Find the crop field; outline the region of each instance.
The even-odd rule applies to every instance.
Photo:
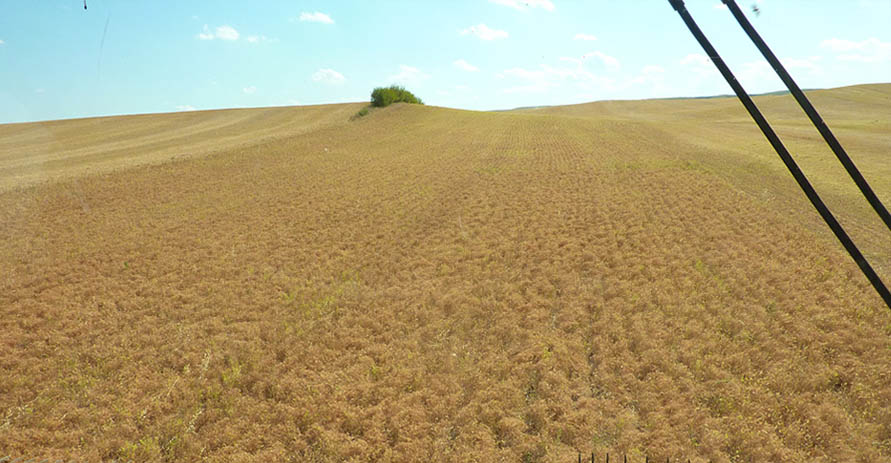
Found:
[[[399,104],[350,120],[361,104],[131,116],[0,126],[0,458],[160,461],[430,462],[575,462],[578,452],[721,462],[890,461],[891,457],[891,313],[803,197],[763,137],[734,99],[605,102],[510,112],[478,112]],[[891,282],[891,238],[818,137],[788,96],[755,99],[883,277]],[[891,84],[812,92],[815,104],[884,202],[891,206]]]

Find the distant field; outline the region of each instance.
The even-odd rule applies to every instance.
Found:
[[[350,122],[362,104],[217,111],[0,125],[0,458],[160,461],[475,461],[574,462],[579,451],[690,461],[891,461],[891,313],[824,227],[735,99],[614,102],[491,113],[398,104]],[[827,201],[891,282],[891,238],[788,96],[764,96],[758,100]],[[814,102],[886,204],[891,206],[891,84],[812,92]]]
[[[179,158],[205,155],[293,136],[344,121],[360,108],[361,104],[305,106],[298,109],[287,107],[219,110],[126,116],[0,125],[0,191],[55,180],[128,168],[138,165],[163,163]]]

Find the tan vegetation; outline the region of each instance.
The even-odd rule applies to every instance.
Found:
[[[128,168],[138,165],[163,163],[180,158],[198,156],[293,136],[341,122],[354,112],[361,104],[304,106],[297,110],[292,107],[220,110],[79,119],[36,123],[0,125],[0,191],[55,180]]]
[[[830,240],[834,238],[740,103],[734,98],[693,100],[661,100],[604,102],[538,109],[538,113],[611,120],[615,119],[653,122],[656,128],[674,133],[693,147],[685,156],[698,162],[739,189],[766,203],[772,208],[794,216],[808,228]],[[849,176],[794,100],[789,94],[757,97],[756,102],[820,194],[870,260],[887,278],[891,278],[891,239],[884,225],[865,200]],[[885,205],[891,208],[891,164],[888,160],[891,128],[891,85],[857,85],[856,86],[808,92],[809,97]]]
[[[143,125],[134,117],[91,120],[0,126],[0,170],[7,189],[0,197],[0,455],[47,458],[242,461],[574,461],[578,452],[605,451],[706,461],[878,461],[891,459],[891,315],[852,262],[800,205],[759,134],[744,124],[731,100],[622,102],[546,109],[528,113],[487,113],[398,104],[350,122],[359,105],[144,116],[145,136],[167,140],[163,155],[137,141]],[[857,102],[854,89],[840,89],[815,100],[833,127],[834,110],[860,118],[838,134],[883,199],[890,197],[886,139],[870,127],[891,125],[888,105]],[[781,125],[803,147],[819,146],[817,135],[784,120]],[[843,218],[869,232],[868,215],[852,207],[839,210]],[[870,254],[888,262],[890,249],[873,236]],[[111,154],[109,133],[139,156]],[[22,153],[56,156],[44,164]],[[832,185],[828,168],[816,184]],[[94,161],[104,172],[84,174]],[[891,95],[888,85],[867,90]],[[200,131],[214,123],[226,129]]]

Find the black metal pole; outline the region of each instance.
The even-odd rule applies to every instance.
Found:
[[[755,104],[699,28],[686,8],[683,0],[668,0],[681,17],[691,32],[740,100],[780,157],[814,207],[873,286],[890,310],[891,308],[891,293],[821,199]]]
[[[827,125],[781,63],[745,16],[734,0],[722,0],[731,12],[737,21],[781,79],[835,154],[867,200],[889,229],[891,231],[891,215],[873,191],[870,186]]]

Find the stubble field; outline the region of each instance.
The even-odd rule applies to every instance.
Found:
[[[605,452],[696,461],[882,461],[891,459],[891,314],[838,244],[832,241],[761,138],[732,99],[606,103],[503,113],[398,105],[349,121],[361,105],[223,111],[0,126],[0,372],[0,456],[150,461],[575,461],[578,452]],[[816,102],[886,204],[891,203],[891,139],[891,85],[826,91]],[[808,132],[786,103],[764,96],[795,154],[813,161],[810,173],[888,282],[891,238],[834,176],[814,130]],[[864,88],[876,95],[858,103],[855,93]]]

